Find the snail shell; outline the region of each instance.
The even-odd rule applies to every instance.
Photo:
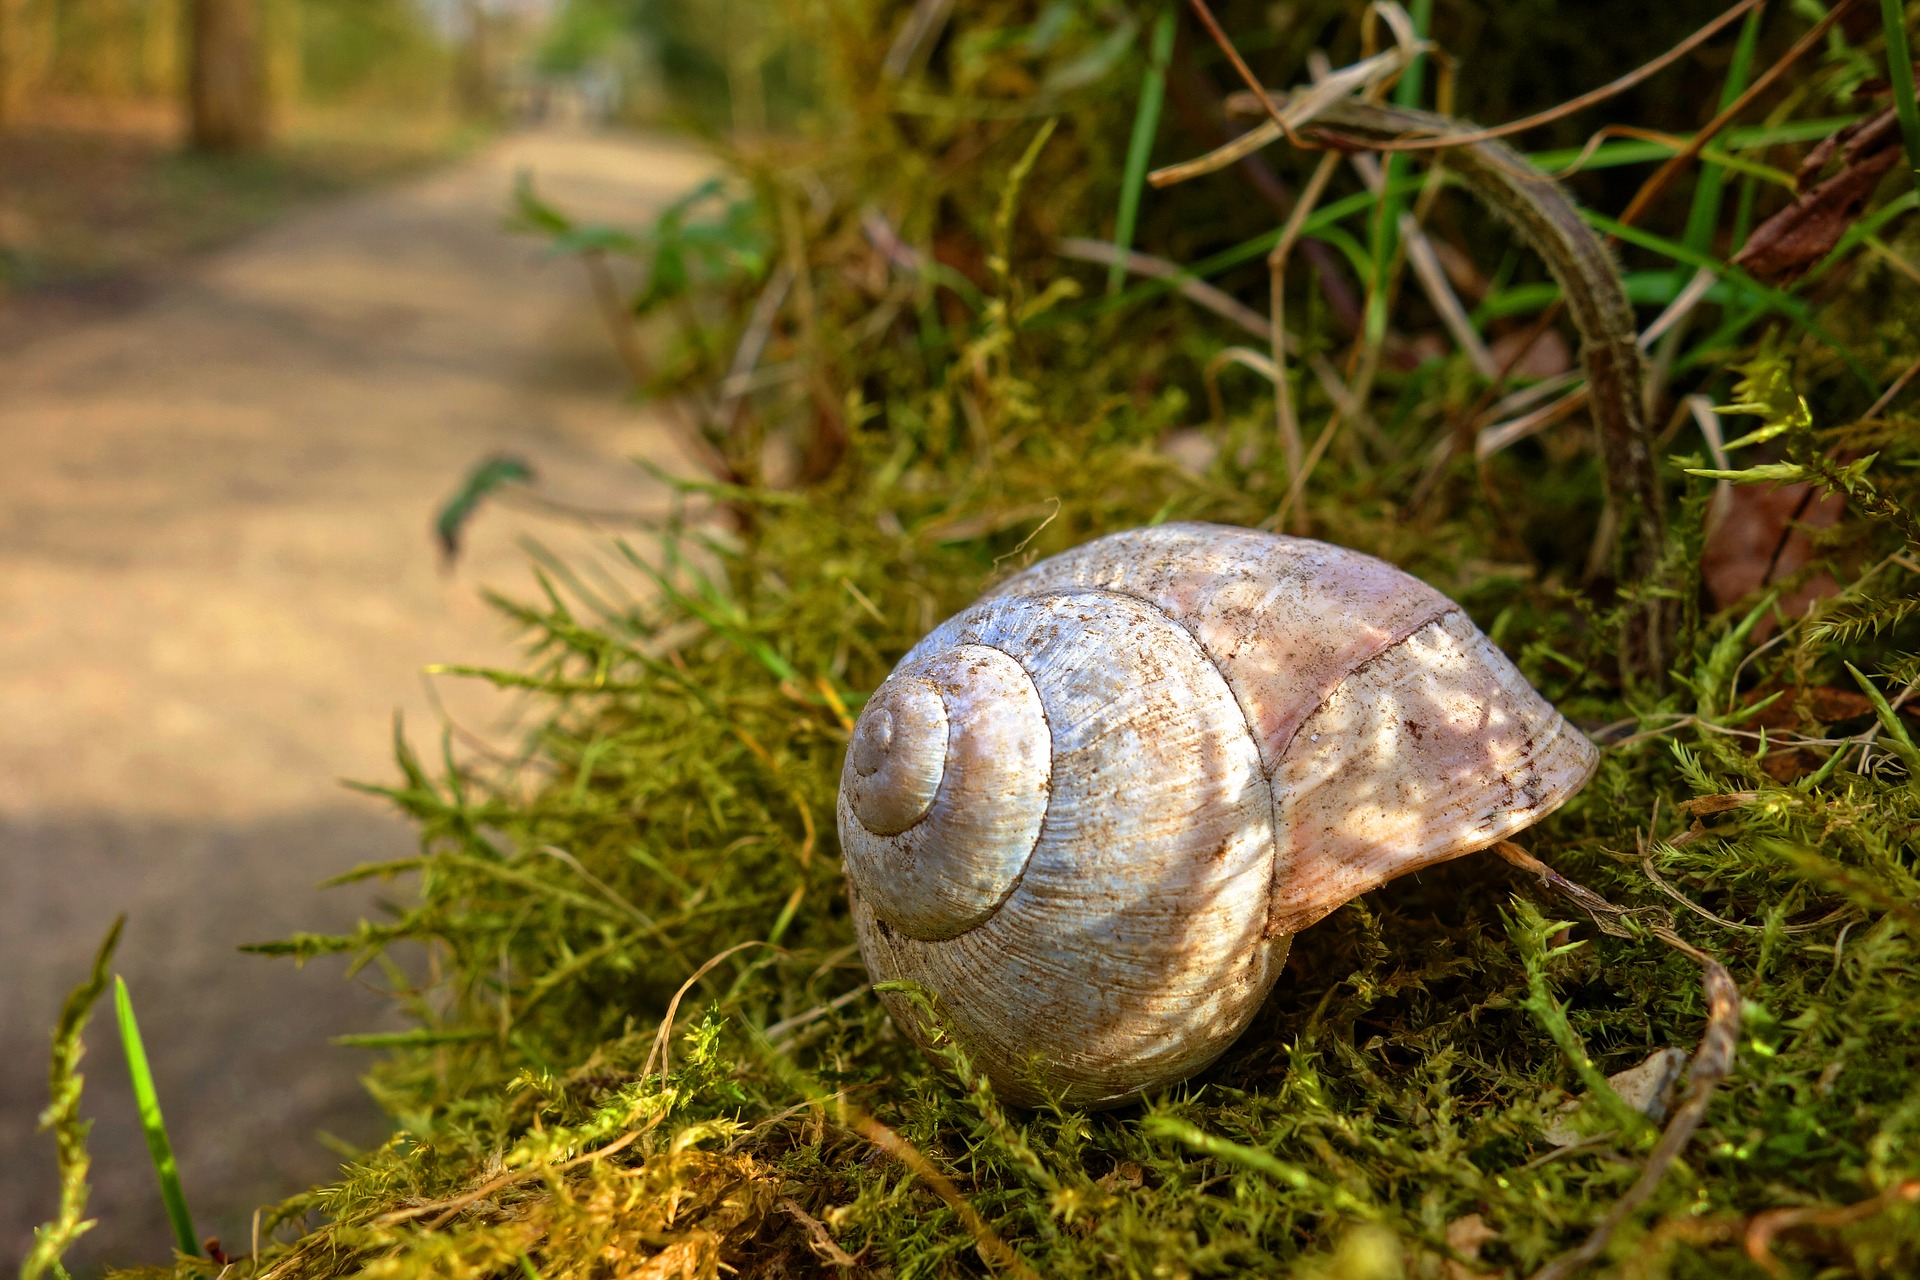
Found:
[[[1049,1093],[1079,1105],[1108,1106],[1200,1071],[1237,1039],[1276,981],[1293,935],[1356,896],[1404,873],[1482,849],[1541,819],[1586,783],[1598,754],[1446,596],[1376,558],[1315,541],[1194,522],[1110,535],[1040,563],[999,586],[916,644],[867,704],[852,733],[837,816],[857,937],[873,979],[916,981],[938,993],[947,1027],[1005,1098],[1030,1103]],[[899,993],[881,994],[894,1019],[924,1046],[935,1032]]]

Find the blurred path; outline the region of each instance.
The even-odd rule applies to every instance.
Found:
[[[336,1163],[315,1132],[370,1141],[381,1129],[355,1078],[366,1055],[326,1045],[327,1036],[376,1026],[381,1003],[321,964],[307,970],[234,953],[239,942],[347,925],[374,902],[372,891],[313,892],[314,883],[361,861],[407,856],[407,827],[337,780],[390,778],[390,718],[402,708],[418,744],[433,751],[438,734],[420,668],[434,661],[512,661],[503,624],[477,597],[481,582],[519,593],[529,582],[514,517],[493,509],[477,521],[457,578],[439,574],[427,530],[433,510],[481,456],[507,448],[534,461],[548,489],[597,508],[642,509],[660,498],[625,456],[669,452],[659,427],[630,405],[576,268],[502,228],[515,172],[531,168],[547,196],[589,218],[631,225],[703,176],[703,162],[678,146],[572,135],[509,137],[478,158],[409,185],[315,210],[184,272],[142,309],[0,352],[0,1153],[0,1271],[11,1267],[52,1205],[52,1144],[32,1131],[45,1097],[45,1049],[55,1010],[116,912],[131,915],[119,965],[135,995],[198,1227],[243,1251],[252,1206],[326,1176]],[[87,1071],[100,1226],[75,1255],[80,1263],[163,1260],[169,1238],[132,1115],[110,1010],[92,1024]],[[436,682],[461,721],[482,726],[497,705],[478,690]],[[552,546],[589,536],[550,524],[536,531]]]

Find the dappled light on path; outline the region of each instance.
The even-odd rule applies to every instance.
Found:
[[[518,538],[530,534],[572,556],[601,533],[487,510],[473,525],[457,574],[442,573],[429,532],[433,511],[476,460],[507,450],[531,461],[548,491],[600,511],[658,510],[662,492],[626,456],[679,465],[658,422],[632,402],[573,265],[504,230],[515,174],[531,169],[548,196],[590,219],[633,225],[702,177],[703,161],[683,147],[576,135],[527,134],[415,183],[315,210],[183,271],[138,308],[0,352],[0,949],[10,991],[0,1003],[0,1151],[0,1260],[15,1257],[52,1205],[52,1143],[31,1131],[45,1091],[44,1047],[57,1005],[116,912],[131,913],[120,965],[132,986],[201,1231],[243,1243],[252,1206],[324,1176],[337,1161],[312,1135],[323,1126],[364,1142],[380,1129],[354,1078],[367,1058],[325,1045],[328,1035],[371,1029],[383,1002],[325,972],[242,956],[233,947],[295,928],[337,928],[374,903],[371,891],[312,892],[322,877],[412,848],[407,827],[339,779],[388,780],[392,714],[403,711],[418,743],[437,750],[436,701],[472,728],[497,727],[503,704],[485,691],[422,680],[427,663],[511,661],[506,624],[480,601],[481,584],[525,595],[532,585]],[[111,1026],[94,1022],[88,1072],[101,1224],[73,1260],[160,1261],[169,1240],[135,1131]]]

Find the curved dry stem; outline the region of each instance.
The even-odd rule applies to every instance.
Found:
[[[1817,1227],[1833,1230],[1866,1220],[1896,1205],[1920,1200],[1920,1179],[1909,1179],[1893,1185],[1877,1195],[1847,1206],[1831,1207],[1785,1207],[1764,1211],[1751,1219],[1744,1234],[1743,1245],[1748,1257],[1772,1276],[1785,1277],[1788,1273],[1771,1251],[1772,1241],[1783,1232],[1798,1227]]]
[[[1620,95],[1677,62],[1753,9],[1764,0],[1741,0],[1678,45],[1607,84],[1537,114],[1491,128],[1463,128],[1456,122],[1439,117],[1421,131],[1429,136],[1395,138],[1379,149],[1404,152],[1446,149],[1513,136],[1550,123]]]
[[[1566,1280],[1603,1255],[1616,1230],[1651,1196],[1702,1123],[1716,1087],[1732,1073],[1741,1018],[1741,994],[1726,968],[1710,955],[1687,942],[1674,931],[1670,914],[1663,908],[1624,909],[1553,870],[1516,844],[1502,840],[1492,850],[1586,912],[1602,932],[1617,937],[1634,936],[1624,921],[1640,920],[1647,933],[1700,966],[1708,1008],[1707,1025],[1687,1073],[1686,1090],[1634,1184],[1616,1202],[1580,1246],[1558,1256],[1536,1272],[1529,1280]]]
[[[1004,1241],[952,1181],[922,1153],[893,1130],[850,1104],[843,1104],[846,1123],[877,1149],[898,1161],[939,1195],[974,1236],[978,1255],[992,1267],[1023,1280],[1039,1280],[1038,1276],[1019,1254]]]
[[[1581,338],[1581,355],[1591,392],[1609,499],[1622,516],[1616,572],[1623,583],[1647,580],[1657,571],[1665,541],[1663,498],[1654,461],[1653,440],[1642,410],[1644,369],[1634,315],[1613,256],[1556,182],[1503,142],[1484,140],[1462,144],[1445,152],[1447,166],[1486,205],[1507,221],[1543,260],[1560,285],[1568,311]],[[1414,134],[1459,129],[1458,122],[1429,113],[1347,99],[1326,106],[1307,129],[1341,134],[1357,146],[1370,146]],[[1623,666],[1635,676],[1653,684],[1663,678],[1671,611],[1656,599],[1643,603],[1623,649]]]

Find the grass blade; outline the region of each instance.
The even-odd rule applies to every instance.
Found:
[[[459,490],[445,503],[436,516],[435,533],[445,566],[451,567],[460,552],[462,532],[486,497],[506,485],[531,483],[535,477],[530,465],[518,458],[508,455],[497,455],[483,461],[471,471]]]
[[[200,1251],[178,1174],[177,1165],[165,1127],[153,1078],[125,981],[116,974],[114,985],[116,1013],[139,1116],[179,1252],[187,1256],[200,1256]]]
[[[1663,256],[1674,262],[1715,272],[1734,290],[1751,295],[1756,304],[1781,315],[1834,351],[1863,385],[1877,392],[1877,387],[1858,360],[1840,341],[1817,322],[1804,302],[1778,289],[1763,284],[1747,273],[1707,254],[1697,253],[1684,245],[1625,224],[1596,212],[1582,209],[1581,215],[1590,225],[1622,241]]]
[[[92,1122],[80,1119],[79,1108],[84,1082],[77,1069],[85,1051],[81,1035],[106,985],[109,965],[126,921],[123,915],[112,924],[95,958],[89,977],[65,998],[54,1034],[49,1077],[50,1103],[40,1116],[40,1127],[54,1133],[60,1179],[59,1205],[55,1219],[36,1229],[33,1243],[20,1269],[21,1280],[36,1280],[49,1271],[62,1280],[68,1275],[62,1261],[63,1253],[95,1223],[82,1218],[87,1203],[90,1162],[86,1141]]]
[[[1727,172],[1723,165],[1709,161],[1702,164],[1682,241],[1688,248],[1702,254],[1711,253],[1714,233],[1719,221]],[[1722,90],[1718,111],[1726,111],[1746,89],[1764,9],[1756,8],[1750,12],[1742,26]],[[1691,272],[1683,268],[1676,275],[1676,287],[1681,287]]]
[[[1867,676],[1851,663],[1845,663],[1846,668],[1872,703],[1878,720],[1887,737],[1886,746],[1906,764],[1911,777],[1920,778],[1920,752],[1907,730],[1882,693]]]
[[[1394,100],[1398,105],[1416,108],[1423,106],[1426,56],[1418,53],[1410,62],[1395,89]],[[1433,0],[1412,0],[1410,15],[1417,38],[1424,40],[1430,35],[1434,5]]]
[[[1364,327],[1368,343],[1378,343],[1385,339],[1390,288],[1389,274],[1399,246],[1399,217],[1405,205],[1399,184],[1406,175],[1408,160],[1403,154],[1389,152],[1384,158],[1382,187],[1369,231],[1371,293]],[[1423,105],[1426,58],[1421,54],[1411,60],[1393,92],[1396,105],[1417,108]],[[1433,0],[1414,0],[1410,13],[1417,38],[1424,40],[1430,34]]]
[[[1905,29],[1903,0],[1881,0],[1881,5],[1887,50],[1889,83],[1907,154],[1910,170],[1915,180],[1916,188],[1920,190],[1920,104],[1917,104],[1911,52]]]
[[[1166,74],[1175,35],[1175,9],[1170,3],[1163,6],[1152,30],[1148,66],[1142,81],[1141,93],[1123,173],[1121,198],[1113,241],[1121,252],[1109,268],[1108,293],[1118,293],[1125,279],[1124,252],[1132,248],[1152,149],[1164,101]]]

